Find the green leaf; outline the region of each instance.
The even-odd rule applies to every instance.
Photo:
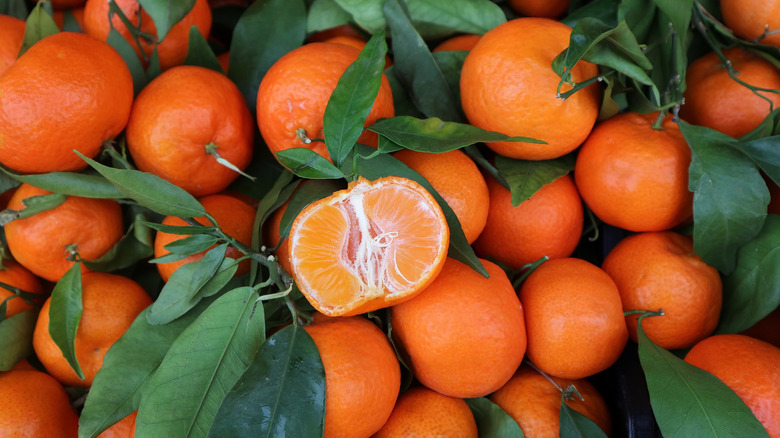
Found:
[[[462,68],[465,59],[469,52],[467,51],[441,51],[432,54],[436,63],[441,71],[446,82],[453,95],[454,100],[460,106],[461,99],[460,86],[460,80]],[[403,115],[397,112],[396,115]]]
[[[681,121],[679,126],[692,151],[692,160],[689,170],[689,189],[694,191],[693,213],[694,217],[694,251],[707,263],[728,276],[734,269],[737,250],[760,232],[766,216],[766,209],[769,202],[769,194],[766,184],[755,165],[749,158],[732,147],[736,141],[730,137],[708,128],[688,124]]]
[[[612,26],[617,26],[618,7],[620,3],[625,3],[625,1],[611,0],[594,0],[585,2],[582,6],[577,8],[561,19],[560,21],[573,28],[581,20],[587,18],[593,18],[598,19]]]
[[[206,435],[224,398],[249,366],[265,338],[265,325],[262,305],[251,287],[242,287],[231,291],[220,297],[183,331],[170,348],[159,367],[150,380],[148,386],[141,399],[136,422],[136,435],[141,436],[166,436],[177,437]]]
[[[159,214],[182,217],[197,217],[205,214],[205,209],[194,197],[181,188],[153,174],[134,170],[113,168],[103,165],[76,152],[90,165],[119,189],[125,196],[134,200],[143,206]]]
[[[7,209],[0,212],[0,226],[3,226],[15,219],[23,219],[28,218],[42,212],[53,209],[60,205],[67,199],[67,195],[57,194],[46,194],[44,195],[38,195],[25,198],[22,202],[25,208],[19,211]]]
[[[694,4],[694,0],[653,0],[657,7],[668,16],[680,41],[686,41],[691,21]]]
[[[385,74],[391,87],[393,98],[393,102],[396,116],[402,116],[424,117],[422,113],[415,105],[406,88],[397,76],[395,65],[385,68]]]
[[[506,21],[506,16],[499,6],[490,0],[407,0],[410,15],[415,26],[424,38],[434,38],[456,33],[482,34]]]
[[[133,47],[117,30],[112,27],[109,31],[106,42],[118,52],[128,67],[133,80],[133,85],[134,95],[137,96],[140,92],[151,79],[145,70],[142,62],[138,55],[133,48]],[[119,9],[115,2],[109,2],[109,7],[112,12]]]
[[[303,0],[256,0],[242,15],[234,28],[231,41],[228,77],[238,86],[245,98],[252,114],[256,113],[257,94],[260,82],[272,64],[285,54],[303,44],[306,33],[306,12]]]
[[[216,56],[206,40],[200,32],[197,26],[191,25],[189,33],[189,42],[187,55],[184,61],[184,65],[190,65],[204,67],[222,73],[224,73],[220,64]]]
[[[411,98],[417,108],[428,117],[439,117],[448,121],[460,121],[465,119],[460,110],[460,102],[455,99],[454,94],[447,81],[441,69],[432,55],[425,42],[416,31],[405,8],[404,0],[386,0],[383,8],[392,36],[392,48],[394,55],[394,71],[400,81],[408,91]]]
[[[218,227],[212,226],[189,226],[169,225],[152,222],[143,222],[144,225],[156,230],[170,234],[183,235],[188,235],[201,233],[202,234],[209,233],[218,230]]]
[[[28,16],[28,12],[26,4],[24,0],[4,0],[0,2],[0,14],[7,15],[17,18],[21,20],[25,20]]]
[[[723,278],[723,305],[717,333],[738,333],[752,326],[770,313],[780,305],[780,238],[780,215],[768,215],[761,232],[752,240],[738,250],[735,272]]]
[[[106,253],[99,258],[91,261],[83,260],[84,265],[91,270],[106,272],[112,272],[121,269],[128,268],[143,260],[153,256],[154,250],[151,245],[141,242],[136,235],[136,229],[139,225],[139,219],[137,216],[136,219],[119,241]]]
[[[336,166],[340,166],[358,140],[363,131],[364,125],[378,93],[381,83],[387,49],[383,31],[373,35],[361,52],[357,60],[352,63],[341,76],[336,87],[330,97],[326,106],[323,119],[323,129],[326,145],[330,156]]]
[[[245,436],[288,436],[292,437],[321,436],[324,430],[325,402],[325,374],[318,350],[312,339],[304,329],[295,325],[290,325],[277,332],[264,343],[249,367],[230,391],[221,405],[209,434],[210,437]]]
[[[543,186],[571,172],[575,166],[575,154],[568,154],[555,159],[536,161],[512,159],[498,155],[495,159],[495,164],[500,174],[508,182],[512,197],[512,205],[516,207],[529,198]]]
[[[82,302],[81,262],[76,262],[72,266],[55,285],[51,294],[49,310],[49,323],[48,328],[51,338],[61,351],[68,363],[80,379],[85,379],[84,374],[76,357],[75,340],[83,309]]]
[[[652,409],[662,435],[666,438],[683,437],[718,437],[735,436],[768,437],[767,432],[740,398],[722,382],[712,375],[688,363],[652,342],[643,331],[640,323],[637,331],[639,359],[646,378]]]
[[[464,399],[471,409],[477,423],[480,438],[523,438],[524,435],[519,425],[509,414],[496,404],[485,397]]]
[[[312,0],[308,10],[306,25],[306,33],[313,33],[346,24],[352,20],[352,15],[339,6],[335,0]]]
[[[286,167],[300,177],[310,179],[336,179],[343,178],[344,174],[328,160],[312,150],[300,147],[278,151],[276,154],[277,159]]]
[[[21,360],[30,356],[33,352],[32,338],[39,311],[35,309],[26,310],[0,321],[0,372],[9,370],[17,363]]]
[[[219,241],[218,237],[212,235],[202,234],[194,234],[167,244],[164,248],[174,254],[183,256],[187,256],[208,250]],[[161,263],[158,260],[157,263]]]
[[[163,41],[172,27],[177,23],[192,10],[195,4],[195,0],[138,0],[141,7],[148,13],[155,25],[157,32],[158,43]]]
[[[382,8],[383,0],[334,0],[341,8],[349,13],[357,24],[372,34],[380,31],[385,28],[385,19]]]
[[[23,41],[17,58],[22,56],[29,48],[42,39],[53,34],[59,33],[59,29],[57,25],[54,21],[50,13],[46,11],[43,7],[44,2],[37,2],[30,13],[26,20]]]
[[[72,9],[65,9],[63,12],[63,23],[62,30],[68,32],[83,32],[81,26],[75,17]]]
[[[232,259],[225,259],[227,244],[222,244],[209,251],[199,260],[185,264],[176,269],[162,288],[159,296],[152,305],[147,315],[149,323],[155,325],[166,324],[185,314],[197,304],[200,298],[215,293],[229,281],[237,268],[234,264]]]
[[[147,388],[149,380],[154,374],[170,347],[183,331],[187,327],[211,304],[212,300],[206,299],[185,315],[170,323],[163,325],[150,325],[147,320],[148,308],[141,312],[121,338],[113,344],[105,356],[103,365],[95,376],[79,419],[79,436],[83,438],[94,438],[103,431],[137,409],[142,395]]]
[[[12,172],[4,167],[0,167],[3,172],[14,180],[32,185],[51,192],[90,198],[113,199],[124,197],[118,189],[102,176],[83,172],[79,173],[73,172],[52,172],[48,173],[23,175]]]
[[[391,118],[379,120],[367,128],[375,132],[397,144],[414,151],[438,153],[446,152],[481,142],[494,142],[505,141],[535,143],[545,144],[544,141],[523,137],[512,137],[499,133],[485,130],[468,124],[453,122],[448,122],[436,117],[423,119],[407,116],[399,116]]]
[[[780,184],[780,136],[773,136],[756,139],[746,142],[737,142],[734,147],[750,157],[776,184]]]
[[[606,438],[607,436],[601,428],[596,423],[586,416],[578,412],[571,408],[563,400],[561,407],[559,416],[560,420],[560,438],[577,438],[581,437]]]

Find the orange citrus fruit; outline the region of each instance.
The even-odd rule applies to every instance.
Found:
[[[771,437],[780,437],[780,375],[780,349],[768,343],[744,335],[725,334],[708,337],[698,342],[685,356],[685,361],[712,374],[734,391],[751,410],[767,431]]]
[[[328,157],[327,149],[322,141],[324,137],[323,128],[323,117],[327,103],[340,78],[346,69],[358,58],[360,51],[348,44],[324,43],[310,43],[288,52],[273,64],[260,83],[257,96],[257,120],[260,131],[269,149],[275,154],[280,151],[296,147],[304,147],[315,151],[324,157]],[[394,115],[392,92],[387,78],[383,73],[380,89],[365,123],[366,127],[380,118],[388,118]],[[370,131],[364,131],[358,141],[366,145],[376,146],[377,134]],[[305,144],[302,136],[313,141]]]
[[[244,99],[237,86],[223,74],[203,67],[191,66],[176,66],[164,72],[149,83],[135,99],[128,124],[126,137],[129,151],[138,169],[155,174],[185,189],[194,196],[204,196],[222,191],[239,176],[237,172],[218,162],[217,155],[242,170],[250,163],[253,154],[254,122]]]
[[[37,301],[39,305],[43,303],[43,285],[40,279],[18,263],[12,259],[5,259],[0,266],[0,282],[23,291],[36,294],[41,294],[41,299]],[[32,309],[35,307],[19,296],[14,297],[14,293],[0,285],[0,303],[5,302],[7,307],[6,308],[5,317],[7,318],[26,310]]]
[[[227,234],[245,245],[250,246],[256,209],[239,198],[222,193],[201,197],[199,201],[207,212],[214,217],[219,227]],[[179,260],[166,263],[158,263],[157,267],[162,279],[166,282],[176,269],[185,264],[202,259],[207,250]],[[156,234],[154,245],[154,254],[157,259],[170,253],[164,246],[189,236],[166,233],[161,231]],[[168,216],[162,220],[162,225],[185,226],[189,225],[182,218]],[[250,267],[249,260],[243,260],[235,274],[239,276],[249,272]],[[229,245],[225,256],[235,259],[242,257],[243,253]],[[200,217],[195,220],[204,225],[212,225],[206,217]]]
[[[76,438],[78,434],[78,415],[71,406],[68,394],[59,382],[47,374],[39,371],[31,370],[0,372],[0,435],[7,437],[36,437],[59,438]]]
[[[0,74],[6,71],[12,64],[16,62],[18,55],[22,45],[25,29],[25,21],[12,16],[0,14]]]
[[[379,430],[389,417],[396,402],[400,388],[400,366],[393,349],[386,335],[375,325],[363,317],[356,316],[343,318],[315,318],[314,322],[304,328],[314,341],[321,357],[325,373],[326,391],[325,438],[336,437],[367,437]]]
[[[122,11],[130,23],[140,23],[140,31],[147,36],[139,36],[141,48],[137,45],[133,36],[117,14],[112,14],[109,22],[109,2],[105,0],[87,0],[85,5],[84,22],[84,32],[105,42],[112,27],[120,33],[134,49],[145,65],[155,47],[154,41],[157,37],[157,28],[151,17],[143,9],[138,0],[114,0],[116,4]],[[210,34],[212,22],[212,13],[207,0],[196,0],[191,10],[178,22],[172,26],[163,40],[156,45],[161,69],[164,70],[183,63],[186,57],[189,46],[189,34],[191,26],[196,26],[205,40]]]
[[[71,248],[76,251],[81,259],[94,260],[106,254],[120,239],[124,232],[122,213],[119,203],[113,200],[67,196],[66,200],[55,208],[40,212],[24,219],[13,220],[4,227],[8,247],[15,260],[39,277],[54,282],[61,278],[74,262],[68,259]],[[28,198],[49,194],[49,192],[27,184],[22,184],[16,191],[9,202],[8,208],[19,211],[25,208],[23,201]]]
[[[135,411],[99,434],[97,438],[133,438],[135,435],[135,424],[137,416],[137,411]]]
[[[489,197],[488,186],[478,167],[466,154],[459,150],[455,150],[444,153],[424,153],[405,149],[395,153],[394,156],[426,179],[446,202],[456,215],[468,242],[473,243],[481,233],[486,224],[489,206]]]
[[[379,431],[372,438],[422,437],[478,438],[478,433],[476,421],[468,405],[463,399],[450,397],[424,387],[418,386],[407,390],[401,393],[389,418]]]
[[[662,129],[653,129],[652,125],[657,117],[653,114],[629,113],[617,115],[598,124],[580,149],[577,156],[574,173],[575,182],[584,201],[597,217],[608,224],[631,231],[663,231],[677,226],[692,217],[693,193],[688,190],[688,170],[691,160],[691,152],[677,125],[669,115],[663,120]]]
[[[479,41],[482,35],[474,34],[466,34],[464,35],[458,35],[447,39],[435,46],[432,50],[432,52],[451,51],[457,51],[461,50],[470,51]]]
[[[618,286],[624,311],[639,310],[657,311],[662,308],[665,315],[644,319],[643,330],[653,342],[666,349],[688,348],[714,331],[718,323],[722,304],[722,285],[719,272],[701,260],[693,251],[693,242],[691,238],[671,231],[633,234],[620,241],[609,253],[601,266],[612,278]],[[631,315],[626,317],[630,337],[635,341],[638,315]]]
[[[733,31],[736,36],[749,41],[757,40],[761,43],[780,47],[780,35],[771,32],[762,38],[766,31],[777,31],[780,27],[780,4],[774,0],[720,0],[720,8],[724,23]]]
[[[511,200],[511,192],[493,178],[488,178],[488,183],[490,200],[486,225],[473,247],[480,256],[494,259],[514,269],[518,269],[545,256],[552,258],[569,257],[579,243],[583,228],[584,215],[581,199],[570,175],[565,175],[543,186],[527,200],[514,207]]]
[[[310,303],[319,311],[329,316],[354,315],[389,306],[411,298],[434,280],[445,262],[449,241],[449,230],[442,210],[430,193],[413,180],[393,176],[370,181],[362,178],[350,183],[349,187],[310,204],[296,218],[290,231],[289,252],[295,281]]]
[[[524,307],[528,342],[527,356],[539,369],[552,376],[570,379],[579,379],[591,376],[606,369],[616,361],[622,352],[628,339],[628,332],[618,289],[611,277],[597,266],[579,258],[560,258],[544,262],[526,278],[518,294]]]
[[[417,379],[428,388],[452,397],[467,398],[484,396],[496,390],[509,380],[523,359],[526,349],[526,333],[522,306],[505,272],[492,262],[481,260],[489,275],[487,279],[470,267],[452,258],[448,258],[441,272],[427,288],[410,300],[391,307],[391,323],[396,343],[409,357],[408,363]]]
[[[748,133],[758,126],[768,115],[772,108],[776,109],[780,103],[780,94],[764,91],[754,92],[731,77],[721,59],[715,52],[711,52],[691,62],[686,73],[686,90],[684,94],[684,103],[680,110],[680,117],[688,123],[709,127],[736,138]],[[756,87],[780,90],[780,71],[771,63],[758,55],[739,48],[723,50],[723,55],[728,59],[739,80]]]
[[[509,0],[508,4],[510,8],[519,14],[529,17],[541,17],[555,19],[559,18],[565,14],[568,10],[571,0]]]
[[[128,119],[133,97],[133,82],[128,68],[117,52],[109,45],[84,34],[69,32],[61,32],[42,39],[27,50],[0,78],[0,163],[21,173],[43,173],[55,171],[73,171],[85,168],[87,163],[73,151],[78,151],[91,158],[98,154],[104,141],[111,140],[124,129]]]
[[[594,84],[577,92],[565,100],[557,96],[560,78],[551,68],[552,60],[568,46],[571,28],[564,24],[550,19],[525,17],[510,20],[488,31],[468,54],[463,65],[460,82],[462,106],[469,121],[474,126],[512,136],[524,136],[544,141],[548,144],[509,142],[486,143],[493,151],[508,157],[531,160],[538,160],[556,158],[574,150],[583,142],[592,129],[598,115],[601,93],[598,85]],[[583,61],[577,64],[571,71],[572,80],[578,83],[598,75],[597,66]],[[561,92],[569,91],[573,86],[564,83]]]
[[[562,399],[562,390],[566,390],[572,384],[582,398],[575,394],[566,402],[567,406],[592,420],[609,436],[612,428],[611,417],[608,407],[602,396],[592,384],[585,379],[572,380],[543,375],[529,366],[522,366],[506,384],[490,396],[490,400],[495,403],[516,420],[526,437],[555,438],[560,436],[560,415]]]
[[[83,309],[75,340],[76,357],[85,376],[83,380],[77,376],[50,335],[49,326],[51,297],[44,304],[33,333],[33,346],[37,356],[50,374],[66,386],[90,386],[95,375],[102,366],[104,357],[108,350],[126,331],[141,311],[152,304],[152,300],[143,288],[132,279],[115,274],[99,272],[89,272],[82,275],[82,301]]]

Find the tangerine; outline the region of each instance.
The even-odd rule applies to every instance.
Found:
[[[25,21],[12,16],[0,14],[0,74],[6,71],[10,66],[16,62],[22,45],[25,29]]]
[[[776,32],[780,27],[780,4],[773,0],[720,0],[720,8],[724,23],[740,38],[780,47],[780,36]]]
[[[478,433],[476,421],[467,403],[462,399],[447,396],[421,386],[408,389],[401,393],[388,420],[372,438],[421,437],[478,438]]]
[[[41,280],[21,265],[12,259],[5,259],[0,266],[0,283],[17,288],[25,292],[41,295],[41,299],[35,302],[39,305],[43,303],[43,296],[44,290]],[[8,290],[4,287],[0,286],[0,303],[6,302],[5,318],[7,318],[24,311],[29,310],[35,307],[26,301],[21,297],[15,296],[14,292]]]
[[[36,370],[13,370],[0,373],[0,435],[7,437],[36,437],[59,438],[76,438],[78,434],[78,415],[71,406],[68,394],[59,382],[47,374]]]

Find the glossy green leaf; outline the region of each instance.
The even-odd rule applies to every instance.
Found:
[[[752,326],[770,313],[780,305],[780,249],[780,215],[768,215],[761,232],[752,240],[738,250],[735,271],[723,279],[723,302],[721,315],[717,333],[738,333]]]
[[[115,29],[112,27],[109,31],[106,42],[116,50],[122,58],[129,69],[133,80],[133,88],[134,94],[136,97],[150,80],[150,78],[145,70],[141,60],[131,44]],[[115,2],[109,2],[110,10],[119,9]]]
[[[49,323],[48,328],[51,338],[61,351],[64,357],[80,379],[84,379],[84,375],[76,357],[75,340],[83,309],[82,300],[81,263],[76,262],[72,266],[55,285],[51,294],[49,312]]]
[[[272,64],[285,54],[303,44],[306,33],[306,10],[303,0],[256,0],[242,15],[234,29],[231,41],[228,75],[242,92],[252,113],[256,113],[257,94],[260,82]]]
[[[60,194],[46,194],[33,196],[23,199],[22,202],[25,208],[21,210],[15,210],[7,209],[0,212],[0,226],[4,226],[13,220],[20,219],[24,219],[35,215],[41,212],[53,209],[60,205],[66,200],[67,196]]]
[[[312,0],[308,10],[306,25],[306,29],[307,33],[313,33],[346,24],[352,21],[352,15],[341,7],[335,0]]]
[[[51,14],[44,9],[43,2],[36,3],[26,20],[25,25],[25,30],[23,40],[18,57],[22,56],[29,48],[42,39],[53,34],[59,33],[59,28],[52,18]]]
[[[441,51],[432,53],[433,57],[441,72],[447,84],[453,95],[454,100],[458,105],[458,111],[462,111],[460,87],[460,80],[462,68],[465,59],[469,52],[460,50],[462,51]],[[397,112],[396,115],[402,115]]]
[[[136,230],[137,224],[133,223],[119,241],[106,253],[98,259],[82,261],[87,268],[95,271],[110,272],[130,267],[141,261],[153,256],[154,251],[151,245],[139,241],[136,235]]]
[[[569,407],[567,403],[563,400],[561,407],[559,416],[560,420],[560,438],[578,438],[582,437],[595,438],[606,438],[607,436],[601,428],[596,423],[586,416]]]
[[[650,341],[641,327],[641,320],[637,331],[639,359],[646,378],[652,409],[660,430],[665,438],[684,437],[728,437],[735,436],[768,437],[766,431],[741,399],[721,381],[712,375],[688,363]]]
[[[575,154],[568,154],[558,158],[549,160],[534,161],[513,159],[496,155],[495,164],[500,174],[509,185],[512,196],[512,205],[516,207],[529,198],[543,186],[573,171],[575,163]]]
[[[205,234],[195,234],[174,241],[164,246],[164,248],[175,255],[187,256],[208,250],[219,241],[219,237]],[[155,263],[162,263],[158,258]]]
[[[611,26],[616,26],[618,17],[618,7],[620,3],[625,3],[618,0],[595,0],[588,1],[576,8],[568,14],[559,20],[573,28],[581,20],[587,18],[595,18]],[[575,0],[571,3],[574,5]]]
[[[341,8],[349,13],[357,24],[372,34],[380,31],[385,28],[385,19],[382,8],[383,0],[334,0]]]
[[[191,25],[189,33],[189,40],[187,56],[184,61],[184,65],[190,65],[204,67],[222,73],[224,73],[220,64],[216,56],[206,40],[195,25]]]
[[[54,172],[39,174],[32,174],[26,175],[14,173],[3,167],[0,168],[3,172],[14,180],[32,185],[48,191],[69,195],[91,198],[112,199],[122,198],[123,194],[112,184],[102,176],[83,172]]]
[[[138,0],[140,5],[152,19],[156,27],[158,43],[163,41],[172,27],[191,11],[195,4],[195,0]]]
[[[415,27],[424,38],[434,38],[456,33],[482,34],[506,21],[506,16],[497,4],[489,0],[407,0],[410,15]]]
[[[419,118],[423,118],[425,117],[419,109],[415,105],[406,88],[398,77],[394,64],[393,66],[386,67],[385,74],[391,87],[395,112],[395,116],[411,116]]]
[[[39,311],[36,309],[29,309],[7,318],[0,320],[0,372],[9,370],[17,363],[21,360],[30,356],[33,352],[32,338]]]
[[[205,209],[194,197],[179,187],[153,174],[134,170],[111,168],[86,157],[79,153],[85,161],[113,184],[127,197],[157,213],[165,215],[184,217],[198,217],[205,214]]]
[[[312,339],[304,329],[295,325],[290,325],[277,332],[264,343],[248,368],[228,394],[220,407],[208,436],[213,437],[242,436],[265,437],[287,436],[292,437],[321,436],[324,430],[325,402],[325,374],[318,350]]]
[[[218,228],[214,226],[189,226],[169,225],[151,222],[144,222],[143,224],[155,230],[164,232],[169,234],[184,235],[189,235],[201,233],[209,233],[217,230]]]
[[[505,411],[500,407],[485,397],[464,399],[471,409],[477,423],[480,438],[523,438],[524,435],[518,423]]]
[[[780,184],[780,136],[770,136],[746,142],[739,142],[734,146],[736,148],[751,158],[776,184]]]
[[[381,83],[387,49],[383,31],[373,35],[361,52],[357,60],[350,65],[342,75],[328,101],[323,118],[323,131],[326,145],[330,156],[336,166],[340,166],[355,144],[362,133],[367,118],[377,96]]]
[[[694,251],[706,262],[725,274],[729,274],[734,270],[737,250],[759,233],[764,223],[769,197],[767,186],[755,165],[748,157],[733,148],[734,139],[711,129],[681,122],[680,128],[692,151],[692,160],[689,170],[689,189],[694,192]]]
[[[248,287],[242,287],[228,292],[217,299],[190,325],[183,331],[170,348],[157,370],[151,378],[140,402],[136,422],[136,435],[141,436],[168,436],[172,437],[205,436],[210,428],[219,408],[228,392],[245,372],[265,339],[265,329],[263,309],[254,290]]]
[[[298,191],[291,197],[290,202],[282,217],[280,224],[280,236],[287,238],[293,222],[297,216],[306,206],[315,201],[330,195],[336,191],[345,187],[337,181],[333,180],[313,180],[301,185]]]
[[[342,172],[328,160],[312,150],[304,148],[292,148],[277,152],[276,156],[283,165],[302,178],[313,179],[336,179],[345,177]]]

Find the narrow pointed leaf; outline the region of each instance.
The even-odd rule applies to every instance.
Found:
[[[29,309],[7,318],[0,320],[0,372],[9,370],[19,361],[29,356],[33,353],[32,337],[39,311],[36,309]]]
[[[26,20],[23,40],[18,57],[23,54],[33,45],[42,39],[55,33],[59,33],[59,29],[52,17],[43,7],[43,3],[36,3]]]
[[[461,33],[482,34],[506,21],[506,16],[497,4],[489,0],[407,0],[409,11],[416,28],[420,30],[422,37],[438,37],[453,33]]]
[[[751,158],[776,184],[780,184],[780,136],[773,136],[756,139],[748,142],[736,143],[735,147]]]
[[[112,184],[102,176],[93,174],[72,172],[52,172],[48,173],[23,175],[12,172],[4,167],[0,167],[5,174],[17,181],[35,186],[48,191],[69,195],[91,198],[114,199],[122,198],[123,194]]]
[[[203,234],[215,231],[219,228],[212,226],[189,226],[169,225],[152,222],[143,222],[143,224],[155,230],[171,234],[182,235]]]
[[[365,29],[372,34],[380,31],[385,28],[385,18],[382,12],[383,0],[334,0],[337,4],[351,15],[354,21],[361,27]]]
[[[589,418],[571,408],[565,402],[561,404],[560,416],[560,438],[579,438],[583,437],[594,438],[606,438],[607,436],[599,426]]]
[[[495,162],[500,174],[509,184],[512,196],[512,205],[516,207],[521,203],[528,199],[543,186],[571,172],[574,168],[576,158],[572,153],[555,159],[535,161],[513,159],[501,156],[496,156]]]
[[[187,55],[184,61],[184,65],[190,65],[204,67],[222,73],[224,73],[220,64],[216,56],[206,40],[195,25],[191,25],[189,33],[189,42]]]
[[[519,425],[509,414],[496,404],[485,397],[464,399],[471,409],[477,423],[480,438],[523,438],[524,435]]]
[[[137,239],[135,230],[137,225],[134,223],[129,227],[127,231],[122,237],[109,251],[99,258],[91,261],[84,260],[83,262],[86,267],[94,271],[111,272],[130,267],[143,260],[152,256],[154,251],[151,245],[143,243]]]
[[[276,156],[283,165],[302,178],[313,179],[334,179],[343,178],[344,174],[328,160],[312,150],[304,148],[292,148],[277,152]]]
[[[155,25],[157,32],[158,43],[163,41],[171,28],[183,18],[186,14],[190,12],[195,4],[195,0],[138,0],[141,6],[152,19]]]
[[[76,261],[72,266],[55,285],[50,298],[48,331],[52,339],[59,348],[68,363],[80,379],[84,379],[84,375],[76,357],[75,340],[83,309],[82,300],[81,263]]]
[[[122,58],[129,69],[133,80],[133,86],[134,94],[136,97],[150,80],[150,76],[147,73],[141,61],[130,42],[127,41],[117,30],[112,27],[109,31],[106,42],[116,50]],[[119,9],[115,2],[109,2],[109,7]]]

